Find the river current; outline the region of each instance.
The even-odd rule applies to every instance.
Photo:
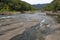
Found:
[[[25,14],[13,15],[5,16],[1,16],[0,19],[4,20],[5,19],[12,19],[10,18],[14,19],[12,18],[17,19],[21,21],[25,21],[25,22],[27,21],[38,20],[39,22],[40,23],[34,26],[32,27],[34,28],[29,28],[28,31],[26,31],[22,34],[16,36],[10,39],[13,40],[44,40],[44,36],[50,34],[52,32],[54,32],[49,28],[54,24],[54,20],[51,16],[47,16],[46,13],[37,13],[33,14]]]

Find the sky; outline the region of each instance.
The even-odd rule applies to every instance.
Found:
[[[31,4],[40,4],[49,3],[53,1],[54,0],[23,0],[21,1],[25,1]]]

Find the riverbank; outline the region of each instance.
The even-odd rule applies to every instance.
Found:
[[[57,21],[55,22],[60,23],[60,11],[56,12],[49,11],[45,11],[47,13],[45,14],[51,16]]]
[[[12,11],[14,12],[8,11],[3,11],[5,12],[0,12],[0,15],[11,15],[16,14],[20,14],[22,12],[16,12]]]
[[[2,11],[4,12],[0,12],[0,15],[8,15],[19,14],[31,14],[36,11],[17,11],[19,12],[13,11]]]

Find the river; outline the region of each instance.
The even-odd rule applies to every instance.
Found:
[[[22,14],[9,16],[1,16],[0,19],[3,19],[1,20],[0,21],[1,21],[5,19],[13,19],[19,21],[17,20],[27,22],[28,21],[37,20],[40,22],[34,26],[33,27],[28,29],[26,32],[25,30],[23,34],[22,34],[17,35],[14,37],[9,40],[44,40],[44,37],[47,35],[52,33],[53,31],[50,27],[55,23],[53,18],[50,16],[46,15],[46,13],[37,13],[33,14]],[[3,22],[2,21],[2,23],[3,23]],[[5,23],[6,25],[6,22]],[[0,24],[1,24],[1,23],[0,22]]]

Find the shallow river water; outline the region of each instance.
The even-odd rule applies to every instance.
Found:
[[[46,12],[45,14],[41,13],[38,13],[34,14],[23,14],[11,16],[5,16],[0,18],[0,19],[13,18],[11,19],[15,18],[13,19],[19,19],[19,21],[26,21],[24,22],[28,21],[37,20],[40,22],[34,26],[33,27],[26,30],[26,32],[25,30],[23,34],[16,35],[16,36],[10,39],[11,40],[44,40],[44,37],[47,35],[52,33],[53,31],[50,27],[55,23],[53,18],[49,16],[46,15]]]

